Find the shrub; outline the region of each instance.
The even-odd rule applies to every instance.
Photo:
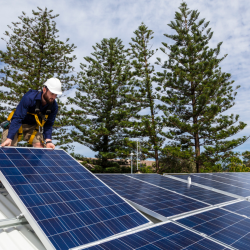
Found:
[[[131,171],[131,167],[122,166],[120,169],[120,173],[130,173]]]
[[[109,168],[105,168],[104,171],[106,173],[120,173],[120,168],[114,167],[107,167]]]
[[[103,167],[99,166],[100,165],[95,165],[94,168],[93,168],[90,170],[94,173],[103,173]]]
[[[147,166],[140,168],[140,171],[143,173],[154,173],[154,171],[152,167],[150,166]]]

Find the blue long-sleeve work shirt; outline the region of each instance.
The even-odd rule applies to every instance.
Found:
[[[40,100],[41,101],[42,96],[42,92],[41,92],[34,90],[29,90],[23,97],[18,105],[14,114],[12,118],[8,134],[8,138],[13,140],[15,135],[18,131],[21,125],[24,124],[35,125],[36,121],[34,116],[30,114],[26,114],[28,113],[26,112],[35,113],[36,104],[36,100]],[[45,140],[46,139],[52,139],[52,129],[55,119],[56,115],[58,111],[58,106],[56,101],[54,101],[52,106],[51,108],[51,112],[44,126],[43,135]],[[40,111],[44,114],[49,104],[44,105],[43,107],[42,102],[40,102]]]

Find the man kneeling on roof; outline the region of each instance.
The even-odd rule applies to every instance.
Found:
[[[56,78],[49,78],[45,83],[42,92],[35,90],[29,90],[23,97],[17,107],[9,116],[6,122],[4,122],[0,125],[4,128],[2,135],[2,147],[7,146],[17,146],[17,142],[19,142],[22,138],[34,147],[43,148],[45,143],[47,148],[55,149],[55,145],[52,142],[52,129],[58,110],[58,106],[56,100],[57,94],[62,95],[61,86],[61,82]]]

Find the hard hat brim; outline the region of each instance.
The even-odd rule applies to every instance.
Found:
[[[59,95],[62,95],[62,92],[60,92],[54,91],[56,92],[50,91],[51,93]]]

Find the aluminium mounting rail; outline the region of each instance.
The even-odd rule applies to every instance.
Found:
[[[8,219],[0,220],[0,229],[5,229],[10,227],[14,227],[16,226],[28,224],[28,221],[24,218],[26,217],[19,217],[21,218],[16,218]]]

